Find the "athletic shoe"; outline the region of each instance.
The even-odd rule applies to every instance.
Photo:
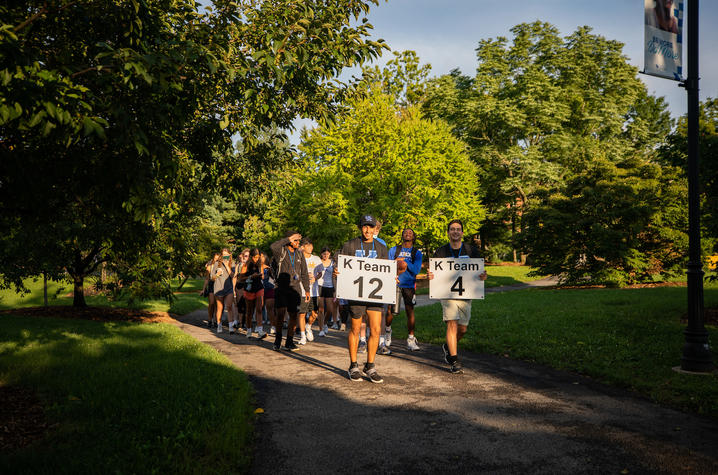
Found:
[[[381,345],[378,349],[377,353],[381,355],[391,355],[392,352],[391,351],[386,345]]]
[[[322,329],[319,333],[320,338],[321,337],[325,337],[327,335],[325,331],[323,330]]]
[[[314,336],[310,326],[308,326],[305,331],[306,339],[310,342],[314,341]]]
[[[216,322],[214,321],[209,321],[208,324],[209,328],[212,329],[216,327]]]
[[[323,330],[326,336],[329,332],[329,328],[328,325],[324,324],[322,332]]]
[[[252,335],[252,333],[253,333],[251,328],[250,327],[247,331],[246,335],[247,339],[250,339]]]
[[[359,353],[363,353],[366,352],[367,348],[367,343],[365,339],[361,339],[358,345],[358,351]]]
[[[303,334],[302,336],[298,342],[297,343],[297,344],[302,345],[306,345],[307,341],[306,337]]]
[[[412,351],[416,351],[420,350],[420,348],[416,339],[414,335],[410,335],[407,339],[407,346],[408,350]]]
[[[339,326],[337,323],[338,322],[334,322],[331,328],[331,329],[335,330],[339,330],[340,327]]]
[[[271,335],[275,335],[276,331],[276,330],[275,326],[271,326],[269,334]]]
[[[463,373],[463,367],[459,361],[457,361],[453,364],[452,364],[449,370],[451,374],[459,374]]]
[[[384,335],[381,335],[379,340],[379,344],[378,346],[380,347],[385,345],[385,339]]]
[[[288,339],[285,345],[284,349],[288,351],[296,351],[299,349],[295,343],[290,339]]]
[[[351,381],[361,381],[362,379],[361,372],[358,367],[357,363],[352,363],[348,371],[348,376]]]
[[[231,335],[235,333],[234,323],[233,322],[229,322],[229,334]]]
[[[340,331],[346,331],[346,325],[345,323],[341,323],[340,327]]]
[[[387,327],[385,331],[385,343],[387,347],[390,347],[392,342],[392,331],[391,327]]]
[[[443,345],[442,343],[442,348],[444,355],[444,360],[447,364],[451,364],[449,361],[449,351],[448,346],[445,342]]]
[[[278,345],[276,344],[273,345],[273,350],[276,351],[280,351],[281,347],[281,344]]]
[[[222,330],[222,325],[220,324],[217,325],[217,330],[215,331],[219,334],[220,333],[222,333],[223,329]]]
[[[383,378],[379,375],[375,367],[373,365],[370,369],[367,363],[364,367],[364,371],[363,371],[370,380],[371,382],[376,383],[381,383],[383,382]]]
[[[261,340],[267,337],[267,333],[263,331],[263,327],[259,327],[257,331],[257,338]]]

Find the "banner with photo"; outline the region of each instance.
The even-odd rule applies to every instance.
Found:
[[[684,0],[644,0],[645,18],[644,73],[678,81],[682,81],[682,39],[684,4]]]

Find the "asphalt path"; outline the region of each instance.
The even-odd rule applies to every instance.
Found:
[[[272,351],[273,337],[263,340],[249,339],[243,334],[213,333],[207,327],[207,311],[197,311],[178,319],[177,325],[188,334],[220,351],[247,374],[255,390],[255,405],[265,411],[256,417],[253,474],[333,473],[434,473],[441,472],[506,474],[525,473],[706,473],[718,474],[718,422],[664,408],[635,395],[579,376],[538,365],[495,356],[459,351],[465,374],[449,374],[440,347],[421,343],[421,351],[408,352],[405,341],[393,341],[391,356],[377,356],[376,365],[385,382],[378,385],[366,379],[354,383],[345,376],[349,363],[345,332],[331,331],[328,337],[317,337],[297,352]],[[365,360],[365,354],[359,354],[360,367]],[[528,286],[553,285],[548,281]],[[442,311],[437,303],[437,319]],[[525,288],[514,286],[498,290]]]

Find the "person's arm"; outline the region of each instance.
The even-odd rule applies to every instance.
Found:
[[[407,269],[414,278],[421,270],[423,256],[420,250],[417,250],[414,262],[410,260],[404,259],[407,263]]]
[[[236,277],[236,280],[240,282],[244,282],[250,277],[247,273],[247,265],[243,264],[241,268],[241,270],[238,277]]]
[[[281,259],[283,247],[290,243],[290,237],[286,237],[278,240],[271,244],[270,247],[274,256],[277,260]]]
[[[305,291],[305,300],[309,301],[310,297],[311,285],[309,280],[308,269],[305,258],[303,253],[299,253],[301,258],[299,261],[300,267],[300,279],[303,287]]]

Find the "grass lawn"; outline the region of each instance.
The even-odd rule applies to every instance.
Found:
[[[46,318],[24,318],[4,314],[0,319],[0,384],[26,388],[37,394],[45,409],[45,416],[54,426],[44,439],[28,447],[0,453],[0,473],[241,473],[247,471],[251,459],[252,417],[250,386],[245,375],[234,367],[227,358],[183,333],[170,324],[144,324]]]
[[[207,299],[198,294],[203,285],[203,279],[188,279],[180,291],[175,293],[175,301],[171,304],[162,299],[139,302],[135,306],[130,306],[127,301],[119,300],[113,301],[102,295],[92,296],[86,296],[86,301],[89,306],[131,307],[151,311],[163,311],[179,315],[184,315],[198,309],[207,307]],[[0,290],[0,309],[9,309],[13,308],[43,306],[43,284],[42,279],[26,279],[25,284],[31,292],[25,295],[16,294],[13,288]],[[72,305],[72,297],[66,297],[67,294],[72,292],[72,285],[66,282],[60,282],[48,281],[48,305]],[[172,281],[173,289],[177,289],[180,282],[176,279]],[[90,286],[89,282],[85,285]]]
[[[521,290],[488,295],[484,301],[474,301],[468,333],[460,344],[460,349],[489,353],[545,364],[555,368],[578,372],[604,382],[634,390],[658,402],[718,418],[718,374],[707,376],[686,375],[674,372],[671,368],[680,364],[685,326],[678,321],[686,311],[686,289],[681,287],[664,287],[660,288],[628,289]],[[441,306],[437,304],[416,309],[416,332],[418,340],[438,344],[445,342],[445,327],[441,317]],[[706,307],[718,307],[718,287],[712,285],[705,288]],[[708,326],[714,361],[718,361],[718,329],[714,326]],[[393,326],[397,338],[406,338],[406,330],[402,313]]]

